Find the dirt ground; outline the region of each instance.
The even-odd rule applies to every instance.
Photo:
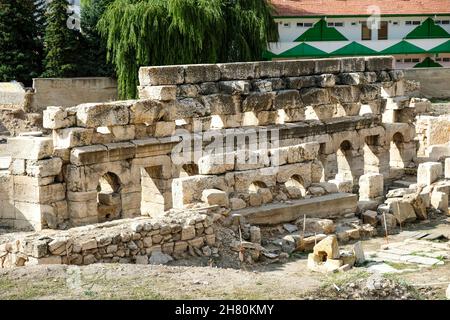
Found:
[[[280,261],[269,264],[246,265],[238,269],[214,267],[214,261],[202,258],[190,259],[189,263],[197,266],[184,266],[188,261],[175,261],[169,266],[98,264],[80,267],[56,265],[50,266],[36,266],[5,270],[0,270],[0,299],[445,299],[445,290],[450,283],[450,264],[447,260],[443,266],[426,267],[402,273],[386,274],[382,276],[382,290],[369,292],[365,286],[372,277],[365,267],[354,268],[350,272],[330,274],[326,275],[309,271],[306,266],[306,254],[293,253],[286,261]],[[450,235],[450,218],[428,223],[412,224],[404,230],[431,230]],[[387,242],[383,237],[363,241],[364,250],[375,250]],[[404,241],[406,231],[389,237],[389,242]]]

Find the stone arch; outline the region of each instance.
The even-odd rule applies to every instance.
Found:
[[[400,132],[396,132],[392,137],[390,144],[389,152],[390,158],[389,162],[391,170],[391,174],[395,176],[402,173],[405,167],[404,155],[405,143],[404,135]]]
[[[294,174],[286,181],[284,185],[288,194],[288,196],[292,199],[297,199],[302,198],[306,195],[306,191],[305,184],[303,179],[300,175],[296,174]]]
[[[119,177],[115,173],[107,172],[99,178],[97,188],[97,214],[99,222],[103,222],[122,218],[122,197],[121,193],[122,189],[122,185]]]
[[[353,159],[353,147],[352,143],[348,140],[341,141],[341,143],[336,153],[337,161],[337,170],[338,172],[336,176],[336,180],[343,181],[347,181],[349,180],[353,182],[355,177],[354,178],[352,165]]]
[[[260,206],[264,204],[272,202],[273,198],[272,192],[265,182],[264,182],[257,180],[258,181],[253,181],[249,186],[248,190],[249,196],[249,205],[252,206]]]

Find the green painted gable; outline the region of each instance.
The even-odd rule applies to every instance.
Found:
[[[427,68],[440,67],[444,67],[430,58],[428,57],[421,62],[415,65],[413,68]]]
[[[426,53],[427,51],[412,44],[406,41],[402,41],[390,47],[385,49],[380,52],[382,54],[415,54]]]
[[[344,41],[349,40],[339,32],[336,28],[327,26],[327,22],[323,19],[319,21],[306,31],[299,37],[294,42],[313,41]]]
[[[324,56],[328,56],[328,53],[309,45],[305,43],[301,43],[295,47],[288,50],[277,56],[280,57],[311,57]]]
[[[434,20],[431,18],[427,18],[421,25],[417,27],[408,34],[405,38],[406,39],[417,39],[440,38],[446,38],[450,37],[450,34],[444,29],[440,26],[435,24]]]
[[[449,40],[444,43],[428,51],[431,53],[450,53],[450,40]]]
[[[377,51],[376,51],[356,42],[351,42],[351,43],[331,53],[331,55],[340,56],[363,55],[370,55],[377,54]]]

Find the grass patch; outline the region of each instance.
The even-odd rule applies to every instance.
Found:
[[[339,287],[351,282],[354,282],[361,279],[366,279],[371,275],[367,271],[363,270],[352,269],[351,271],[343,273],[334,273],[327,276],[323,281],[321,285],[321,289],[324,289],[334,285],[333,284],[337,285]]]
[[[395,269],[399,270],[412,269],[418,269],[418,266],[412,264],[402,263],[400,262],[384,261],[384,263],[394,268]]]

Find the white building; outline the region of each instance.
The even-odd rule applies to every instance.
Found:
[[[361,55],[373,55],[388,54],[396,57],[398,67],[410,68],[419,67],[450,67],[450,0],[305,0],[271,0],[276,12],[275,19],[278,25],[280,37],[279,42],[270,44],[266,57],[273,59],[344,56]]]

